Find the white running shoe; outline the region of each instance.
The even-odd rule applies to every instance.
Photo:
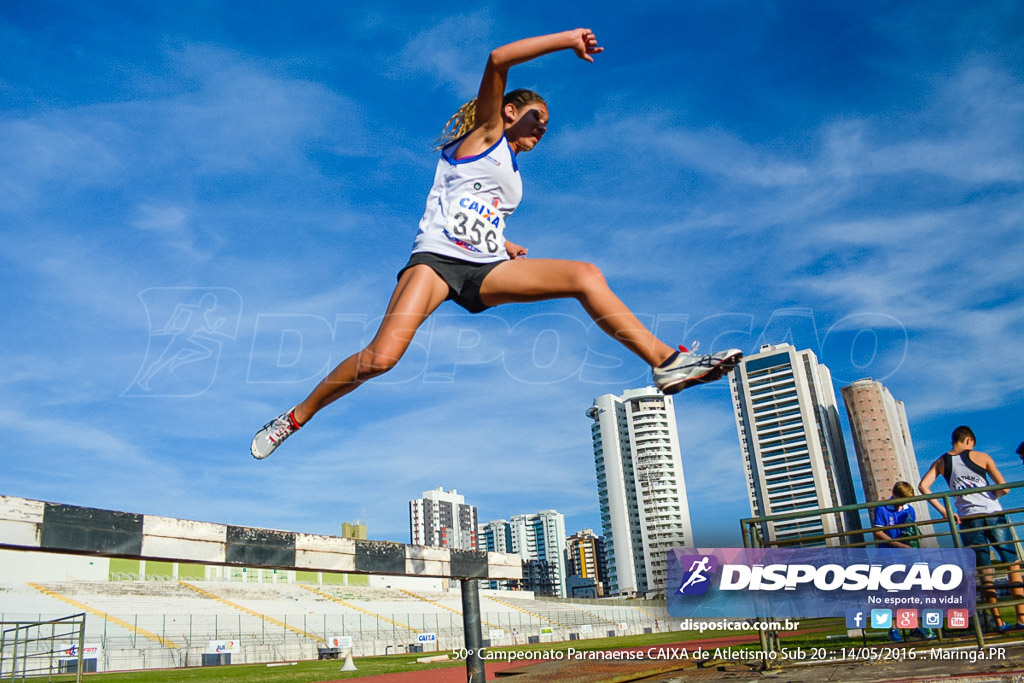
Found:
[[[251,444],[251,455],[257,459],[263,459],[267,457],[291,435],[300,429],[301,425],[296,422],[293,416],[294,408],[275,418],[256,433]]]
[[[692,351],[680,346],[680,350],[660,366],[653,368],[652,374],[655,385],[663,394],[675,394],[691,386],[713,381],[722,377],[734,368],[742,358],[740,349],[730,349],[710,354],[696,354],[699,343],[695,342]]]

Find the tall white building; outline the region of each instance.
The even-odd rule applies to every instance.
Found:
[[[665,591],[667,576],[667,551],[674,547],[693,547],[693,539],[672,396],[664,395],[652,387],[626,391],[621,397],[610,394],[597,397],[587,414],[593,421],[592,434],[599,496],[608,570],[607,587],[611,594],[642,594]]]
[[[837,403],[830,372],[810,350],[797,350],[791,344],[763,345],[758,353],[745,357],[730,377],[730,386],[746,474],[751,514],[756,517],[850,505],[856,503],[849,466],[839,425]],[[785,541],[799,538],[859,529],[859,521],[854,513],[807,517],[762,525],[761,532],[765,542]],[[823,540],[789,543],[784,545],[837,545],[846,540],[842,536]]]
[[[870,502],[889,499],[896,481],[905,481],[916,487],[921,478],[903,401],[896,400],[882,383],[866,378],[854,382],[841,390],[853,436],[854,445],[866,501]],[[915,510],[917,522],[930,520],[930,507],[924,500],[911,504]],[[936,538],[925,538],[920,541],[923,547],[937,547]],[[926,534],[932,529],[925,525],[922,529]]]
[[[478,549],[477,538],[477,510],[475,506],[467,505],[463,496],[458,494],[456,490],[444,491],[442,486],[423,493],[422,499],[410,501],[410,521],[411,541],[412,545],[436,546],[472,550]]]
[[[566,539],[564,515],[554,510],[547,510],[534,514],[515,515],[507,521],[503,519],[492,521],[480,526],[481,548],[494,552],[517,553],[526,561],[543,563],[544,586],[532,587],[559,597],[566,597]]]

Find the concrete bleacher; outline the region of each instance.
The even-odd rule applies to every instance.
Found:
[[[67,605],[59,600],[45,595],[25,584],[0,585],[0,621],[29,620],[40,620],[56,616],[64,616],[69,611]]]
[[[509,626],[516,627],[524,623],[531,634],[539,625],[541,629],[540,642],[568,640],[575,638],[584,639],[614,635],[629,635],[640,634],[646,631],[667,630],[670,618],[664,606],[607,604],[597,601],[583,602],[546,599],[537,600],[520,598],[513,592],[499,592],[483,591],[482,596],[482,610],[485,620],[492,611],[496,613],[498,619],[508,619]]]
[[[351,635],[355,656],[407,651],[420,634],[435,633],[437,640],[425,649],[443,651],[463,647],[462,605],[456,588],[449,592],[415,591],[349,586],[313,586],[302,584],[250,584],[222,581],[54,581],[41,583],[0,585],[0,621],[48,619],[86,611],[86,640],[103,644],[102,670],[111,670],[198,665],[211,641],[239,641],[233,663],[315,659],[326,638]],[[670,620],[663,606],[583,603],[525,598],[514,592],[484,590],[481,595],[481,618],[489,645],[500,646],[535,641],[544,642],[643,633],[646,629],[666,630]]]

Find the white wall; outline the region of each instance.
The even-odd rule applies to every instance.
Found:
[[[15,582],[63,581],[68,580],[100,581],[109,578],[109,559],[104,557],[68,555],[28,551],[0,550],[0,582],[8,583]]]

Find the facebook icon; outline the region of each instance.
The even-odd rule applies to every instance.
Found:
[[[846,613],[846,627],[849,629],[862,629],[866,627],[866,618],[864,610],[848,610]]]

